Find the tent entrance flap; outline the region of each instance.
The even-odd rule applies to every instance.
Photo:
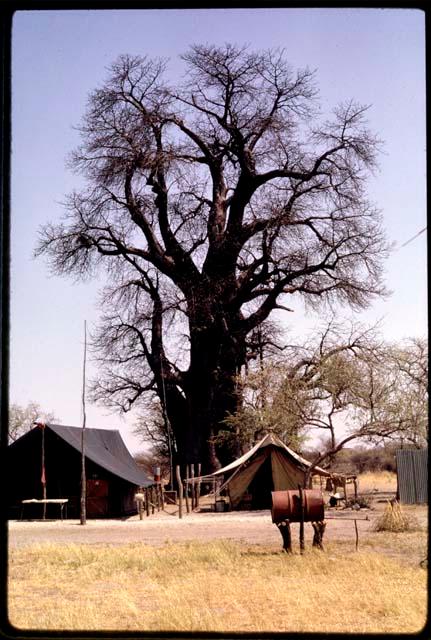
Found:
[[[255,474],[249,486],[248,490],[252,497],[251,506],[252,509],[271,509],[271,494],[274,489],[274,483],[272,470],[271,457],[268,455]]]
[[[248,465],[244,465],[231,481],[228,480],[229,494],[231,505],[234,508],[238,506],[247,490],[256,473],[267,457],[265,452],[262,452],[253,459]]]

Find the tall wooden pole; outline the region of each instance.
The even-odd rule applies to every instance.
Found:
[[[43,500],[47,500],[46,481],[45,458],[45,424],[41,424],[42,434],[42,465],[41,463],[42,469],[41,475],[42,491],[42,496]],[[47,519],[46,518],[46,502],[43,503],[43,520]]]
[[[168,440],[169,464],[170,474],[170,478],[169,485],[171,491],[174,487],[173,464],[173,453],[172,449],[171,428],[170,421],[167,413],[166,404],[166,396],[163,365],[163,360],[162,358],[160,363],[161,369],[161,375],[163,398],[162,407],[162,411],[164,419],[166,432]]]
[[[81,489],[80,512],[80,525],[86,525],[86,481],[85,458],[85,438],[86,416],[85,396],[86,386],[86,351],[87,347],[86,328],[86,320],[84,323],[84,347],[83,370],[82,404],[83,414],[83,418],[81,436]]]

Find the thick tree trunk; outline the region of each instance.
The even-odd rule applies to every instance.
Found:
[[[223,422],[228,415],[235,413],[238,407],[237,374],[245,360],[245,337],[239,328],[242,320],[239,312],[234,310],[226,311],[227,301],[222,299],[228,290],[222,283],[213,290],[202,283],[190,282],[186,293],[187,297],[190,343],[190,361],[188,370],[181,380],[181,392],[172,377],[170,381],[170,392],[166,399],[169,418],[175,438],[176,450],[175,463],[182,467],[192,463],[202,463],[202,473],[209,473],[231,461],[240,452],[224,446],[215,445],[213,439],[221,429],[227,430],[227,426]],[[161,330],[161,323],[156,329]],[[152,332],[158,337],[157,332]]]
[[[187,374],[186,397],[188,412],[186,424],[173,424],[178,451],[178,464],[202,463],[202,473],[209,473],[230,461],[239,452],[230,450],[222,446],[215,446],[213,439],[221,429],[227,428],[223,421],[228,414],[236,411],[238,403],[236,375],[243,355],[226,333],[213,326],[201,328],[192,328],[190,333],[191,337],[190,366]]]
[[[173,467],[179,465],[185,474],[186,465],[193,463],[202,463],[203,474],[212,471],[219,466],[212,438],[214,434],[211,413],[213,386],[205,376],[201,366],[199,372],[192,375],[193,369],[189,372],[185,396],[174,386],[166,387],[166,411],[172,433],[172,443]]]

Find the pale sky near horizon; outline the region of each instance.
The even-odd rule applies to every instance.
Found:
[[[12,102],[11,259],[10,402],[24,405],[33,400],[56,415],[63,424],[80,426],[82,419],[81,399],[84,319],[92,329],[97,321],[97,282],[79,283],[49,275],[46,261],[32,258],[40,225],[61,218],[63,197],[81,183],[65,166],[66,156],[80,141],[75,127],[83,115],[88,94],[105,80],[107,67],[122,53],[169,57],[170,75],[174,78],[184,70],[178,56],[195,43],[249,43],[252,49],[283,47],[292,66],[315,69],[323,107],[328,110],[347,98],[371,105],[368,117],[370,127],[386,143],[379,161],[380,170],[369,182],[369,194],[383,212],[388,239],[396,245],[385,265],[386,282],[393,295],[356,317],[366,323],[382,320],[382,335],[393,342],[411,336],[427,336],[427,299],[426,232],[404,246],[400,246],[426,227],[425,44],[425,14],[419,10],[397,9],[261,9],[155,10],[20,11],[14,15],[12,38]],[[95,427],[118,428],[132,452],[143,448],[132,434],[133,415],[124,419],[87,403],[87,425]],[[316,315],[306,315],[299,308],[285,320],[297,336],[320,321]]]

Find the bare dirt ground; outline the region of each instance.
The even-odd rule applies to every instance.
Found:
[[[131,543],[138,543],[152,545],[161,545],[167,542],[183,542],[191,540],[198,540],[204,542],[216,539],[229,539],[254,544],[262,544],[282,548],[282,538],[276,526],[272,523],[270,511],[236,511],[219,513],[204,511],[187,514],[184,509],[183,517],[179,520],[177,507],[169,505],[163,510],[157,511],[148,517],[144,514],[142,521],[137,514],[127,519],[107,520],[89,519],[84,527],[76,520],[24,521],[9,521],[9,544],[11,548],[33,544],[57,543],[96,544],[104,544],[117,545]],[[358,518],[357,525],[360,545],[365,538],[372,536],[374,523],[385,507],[387,501],[376,497],[371,504],[371,508],[354,511],[350,509],[326,508],[325,513],[327,524],[324,540],[350,543],[354,551],[356,538],[354,521],[347,518]],[[427,506],[403,506],[404,512],[413,516],[422,530],[427,524]],[[305,531],[305,543],[311,544],[313,533],[312,525],[306,522]],[[299,524],[292,523],[292,537],[295,545],[299,536]]]

